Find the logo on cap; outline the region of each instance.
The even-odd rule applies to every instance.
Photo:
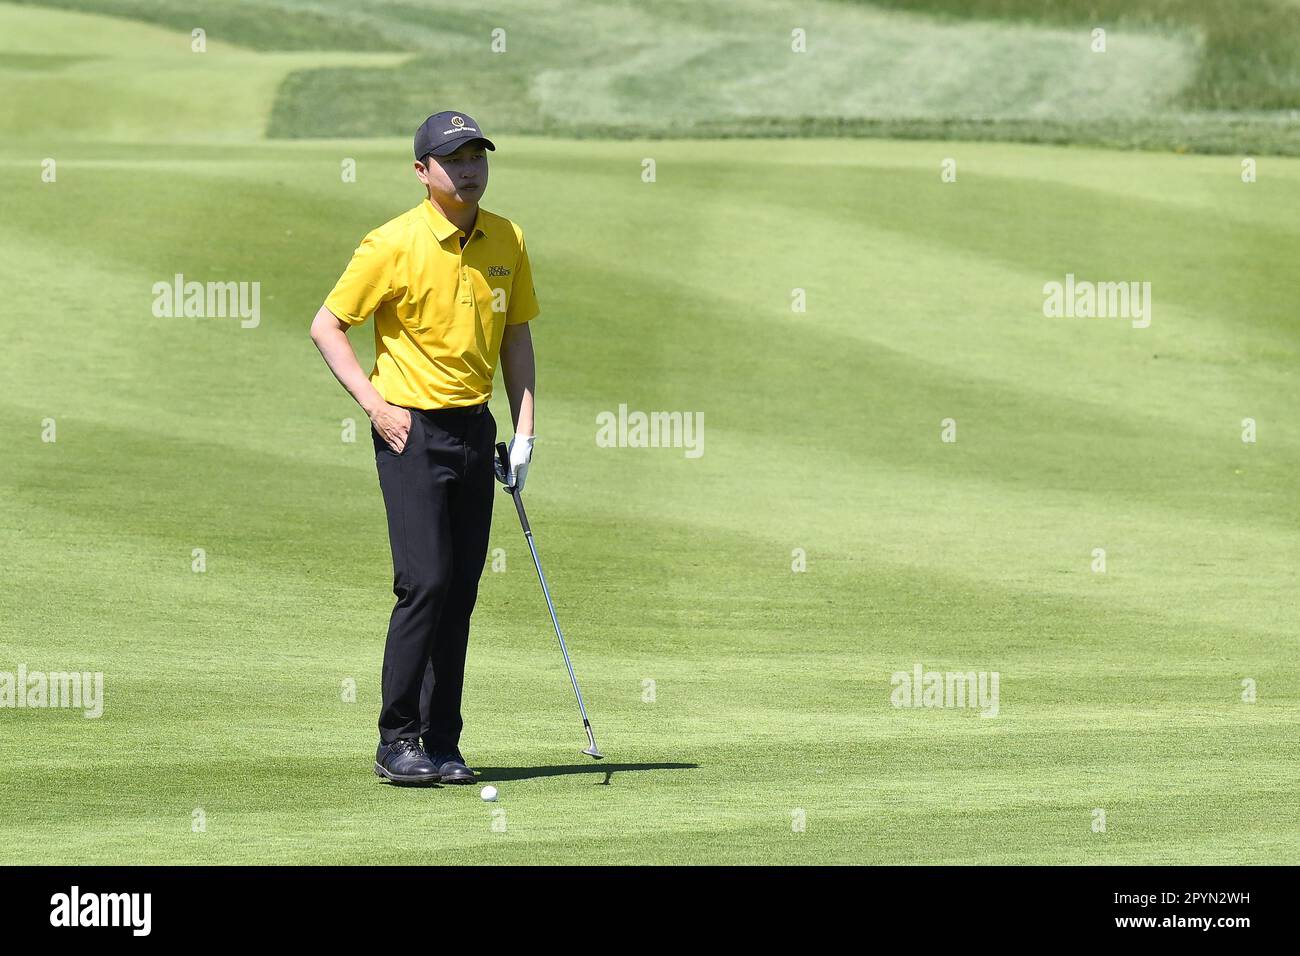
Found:
[[[461,116],[457,115],[451,118],[451,122],[453,126],[460,127],[464,127],[464,120]]]

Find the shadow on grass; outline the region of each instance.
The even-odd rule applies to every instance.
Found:
[[[614,773],[657,770],[684,770],[697,769],[699,765],[691,763],[611,763],[593,761],[585,764],[533,767],[479,767],[475,782],[488,782],[530,779],[554,776],[583,774],[604,777],[597,785],[608,785]]]

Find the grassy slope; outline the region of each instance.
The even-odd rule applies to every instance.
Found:
[[[1134,26],[1193,29],[1204,39],[1204,54],[1198,76],[1181,97],[1184,104],[1193,109],[1220,110],[1294,110],[1300,103],[1300,50],[1296,47],[1300,31],[1300,7],[1292,0],[1253,0],[1227,4],[1214,0],[988,0],[869,0],[871,6],[896,8],[957,18],[1127,29]],[[864,0],[838,0],[858,6]]]
[[[778,144],[761,160],[738,144],[568,144],[504,137],[492,204],[526,224],[538,263],[545,436],[530,497],[541,545],[614,776],[578,764],[571,700],[512,515],[498,509],[492,544],[508,550],[509,572],[485,577],[469,680],[467,753],[504,787],[509,833],[496,835],[473,792],[392,793],[368,775],[388,561],[370,454],[338,440],[338,421],[355,413],[321,369],[302,328],[362,230],[414,199],[393,143],[343,146],[362,163],[360,184],[337,183],[335,146],[249,147],[210,161],[193,149],[108,147],[100,158],[67,163],[56,188],[35,183],[30,159],[7,146],[0,175],[17,206],[0,231],[6,284],[31,320],[7,331],[11,367],[2,422],[5,659],[109,672],[109,713],[97,723],[66,714],[6,712],[0,765],[25,769],[0,780],[0,846],[35,846],[56,860],[446,861],[451,844],[484,861],[1295,861],[1291,750],[1297,728],[1292,604],[1300,545],[1292,521],[1300,443],[1287,421],[1295,402],[1296,327],[1286,283],[1300,168],[1279,161],[1251,188],[1223,161],[959,146],[960,184],[940,185],[933,146],[880,143]],[[1153,328],[1043,319],[1038,287],[1065,272],[1149,275],[1159,291]],[[261,329],[149,317],[149,283],[174,272],[262,280],[267,314]],[[915,663],[1000,670],[1003,717],[891,710],[887,674]],[[593,449],[594,415],[618,405],[705,411],[706,456]],[[781,185],[806,172],[811,149],[822,198],[796,206]],[[277,770],[266,756],[300,730],[310,742]],[[128,209],[167,209],[147,230],[119,230]],[[810,314],[794,318],[784,305],[794,284],[810,289]],[[659,183],[640,184],[637,159],[650,150],[660,161]],[[1258,446],[1236,438],[1245,414],[1262,422]],[[61,422],[56,446],[36,440],[44,415]],[[958,444],[938,443],[938,420],[959,419]],[[1259,704],[1238,702],[1241,677],[1260,681]],[[208,574],[189,573],[190,548],[208,548]],[[1096,546],[1110,551],[1108,575],[1087,573]],[[809,549],[809,573],[788,572],[793,547]],[[207,836],[187,831],[194,806],[210,814]],[[1110,833],[1090,834],[1089,811],[1110,813]],[[808,810],[808,833],[789,833],[791,808]],[[360,685],[356,706],[337,700],[344,677]],[[659,682],[655,705],[640,702],[645,677]],[[78,243],[75,269],[58,252]]]
[[[276,93],[287,76],[320,63],[320,54],[308,52],[253,52],[214,33],[202,55],[191,51],[189,34],[112,17],[42,10],[0,3],[0,78],[6,94],[0,98],[0,132],[6,139],[28,141],[50,153],[67,142],[70,130],[87,139],[91,151],[107,140],[145,143],[185,141],[221,144],[261,140]],[[360,68],[394,65],[405,58],[399,53],[334,53],[331,60]]]
[[[501,136],[489,206],[524,223],[537,266],[544,433],[528,500],[552,584],[609,764],[583,765],[566,681],[512,514],[500,507],[493,534],[510,570],[484,576],[468,682],[466,754],[502,787],[509,831],[497,834],[473,791],[395,792],[369,775],[389,559],[369,452],[339,440],[339,420],[357,415],[321,366],[303,328],[360,234],[415,201],[401,142],[138,146],[63,136],[0,146],[0,280],[9,295],[0,457],[0,665],[107,670],[108,713],[97,722],[66,713],[0,711],[0,860],[76,862],[385,862],[474,861],[1079,862],[1297,862],[1294,818],[1296,501],[1296,323],[1287,272],[1296,255],[1300,165],[1277,160],[1245,187],[1233,160],[928,143],[584,143]],[[1158,297],[1153,328],[1042,318],[1040,285],[1065,273],[1151,279]],[[889,708],[888,674],[915,663],[1002,672],[1001,718]],[[263,282],[263,326],[150,317],[150,285],[172,273]],[[618,405],[705,412],[706,456],[594,449],[595,414]],[[172,135],[199,140],[222,112],[180,111]],[[117,38],[117,52],[151,58],[169,34]],[[152,134],[138,104],[114,118],[126,139]],[[60,157],[58,184],[39,183],[38,157]],[[809,314],[787,312],[791,287],[809,289]],[[938,160],[958,158],[960,182],[939,184]],[[1108,548],[1109,574],[1088,573],[1091,548]],[[939,444],[938,420],[958,419],[959,443]],[[359,183],[339,182],[340,157],[359,159]],[[1242,445],[1237,423],[1258,418],[1260,444]],[[1241,677],[1259,681],[1259,703],[1238,701]],[[1109,833],[1089,832],[1091,808],[1108,809]],[[809,550],[809,573],[789,573],[793,547]],[[58,444],[39,443],[43,417],[59,420]],[[191,548],[207,548],[209,572],[189,572]],[[638,181],[645,155],[659,160],[659,182]],[[208,812],[208,834],[189,833],[193,808]],[[790,833],[792,808],[808,811],[808,832]],[[357,680],[358,703],[339,701],[340,681]],[[657,703],[641,703],[642,679],[657,680]],[[253,125],[229,119],[232,141]]]
[[[1300,7],[1280,0],[1225,5],[1207,0],[978,0],[895,0],[879,4],[826,0],[793,8],[783,0],[748,0],[743,18],[724,2],[660,3],[644,9],[611,0],[585,3],[564,18],[527,0],[503,0],[475,9],[398,5],[372,0],[217,4],[156,0],[35,0],[46,5],[139,17],[181,31],[203,24],[211,36],[261,50],[382,50],[402,55],[402,63],[368,64],[332,51],[287,73],[268,127],[275,137],[361,136],[406,134],[410,115],[425,111],[431,99],[492,117],[497,131],[559,133],[580,137],[814,135],[1023,140],[1214,152],[1300,153],[1300,136],[1288,112],[1300,105]],[[1099,23],[1111,31],[1107,55],[1087,51],[1088,30]],[[792,26],[809,31],[809,54],[797,57],[787,49]],[[490,31],[506,28],[510,52],[500,56],[487,49]]]

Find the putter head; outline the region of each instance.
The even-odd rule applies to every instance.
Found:
[[[583,749],[583,753],[597,760],[603,759],[603,756],[594,745],[587,748]]]

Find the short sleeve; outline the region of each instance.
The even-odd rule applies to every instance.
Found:
[[[520,236],[520,254],[512,284],[511,293],[507,309],[506,325],[514,325],[526,323],[538,315],[540,311],[535,292],[531,266],[525,242],[521,231]]]
[[[346,269],[325,301],[325,307],[339,319],[350,324],[363,323],[381,303],[392,296],[393,258],[387,244],[373,232],[366,236],[355,251]]]

